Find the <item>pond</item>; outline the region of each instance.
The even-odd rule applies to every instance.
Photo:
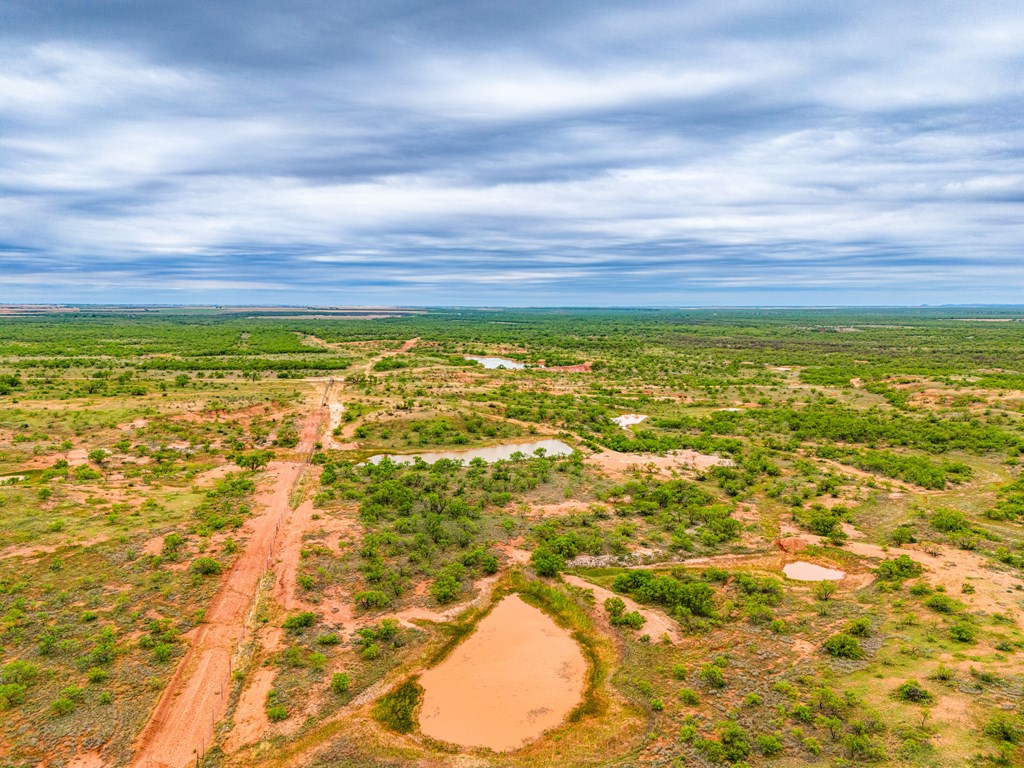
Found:
[[[442,459],[460,460],[468,462],[475,458],[480,458],[488,462],[509,459],[514,453],[519,452],[530,455],[539,448],[543,448],[548,456],[563,456],[570,455],[573,449],[562,441],[553,439],[546,439],[524,443],[508,443],[471,449],[427,452],[406,455],[380,454],[369,457],[368,462],[376,464],[386,457],[396,464],[412,464],[417,457],[430,464]]]
[[[783,568],[784,574],[789,578],[802,581],[818,581],[833,580],[837,581],[842,579],[847,575],[843,571],[829,568],[806,562],[800,561],[787,563]]]
[[[524,363],[498,357],[472,356],[465,356],[465,359],[476,361],[488,369],[525,369]]]
[[[504,598],[479,624],[473,633],[438,666],[423,673],[418,680],[424,691],[419,720],[422,733],[432,738],[466,747],[485,747],[497,751],[513,750],[539,737],[547,730],[560,725],[581,700],[587,674],[587,665],[581,649],[568,631],[558,626],[551,618],[516,595]]]
[[[648,418],[648,416],[643,414],[624,414],[613,418],[610,420],[625,430],[630,426],[638,424],[642,422]]]

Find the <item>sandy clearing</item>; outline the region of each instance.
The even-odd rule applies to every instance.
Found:
[[[271,688],[277,669],[272,667],[265,667],[257,670],[252,675],[248,685],[241,693],[234,714],[234,726],[225,738],[224,749],[229,754],[247,745],[259,740],[265,733],[269,723],[265,710],[266,697]]]
[[[625,475],[637,470],[651,469],[662,474],[681,469],[703,471],[715,466],[732,464],[731,460],[715,455],[702,454],[691,450],[682,450],[670,451],[664,455],[652,454],[639,454],[621,453],[607,450],[585,457],[584,462],[612,475]]]
[[[234,472],[238,472],[240,468],[228,464],[224,464],[197,474],[193,479],[193,484],[199,486],[211,485],[217,481]]]
[[[151,538],[144,544],[142,552],[146,555],[153,556],[161,554],[163,548],[165,537],[164,535],[158,535]]]
[[[6,547],[0,550],[0,560],[18,557],[35,557],[46,554],[52,554],[63,549],[73,547],[87,547],[108,541],[109,536],[100,536],[80,541],[69,540],[59,544],[41,545],[15,545]]]

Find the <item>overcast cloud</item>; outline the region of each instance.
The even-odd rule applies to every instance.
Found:
[[[1003,2],[580,2],[222,1],[0,0],[0,301],[237,302],[364,304],[816,304],[1019,303],[1024,300],[1024,16],[1018,0]]]

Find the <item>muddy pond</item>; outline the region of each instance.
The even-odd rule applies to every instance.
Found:
[[[544,449],[547,456],[566,456],[572,454],[572,448],[560,440],[545,439],[523,443],[508,443],[471,449],[448,451],[425,452],[405,455],[382,454],[374,455],[367,460],[371,463],[378,463],[386,457],[396,464],[406,464],[413,463],[417,457],[428,463],[432,463],[442,459],[459,460],[468,462],[475,458],[480,458],[487,462],[509,459],[517,451],[529,456],[539,448]]]
[[[582,699],[587,673],[587,665],[581,649],[568,631],[558,626],[551,618],[516,595],[504,598],[479,624],[473,633],[438,666],[423,673],[418,680],[424,691],[419,718],[421,733],[436,739],[465,747],[485,747],[497,751],[508,751],[521,746],[560,724]]]
[[[784,574],[789,578],[801,581],[820,581],[831,580],[838,581],[844,578],[846,574],[840,570],[832,569],[806,562],[800,561],[786,564],[783,568]]]
[[[465,356],[465,359],[474,361],[480,364],[485,368],[490,369],[525,369],[525,364],[517,361],[496,357]]]

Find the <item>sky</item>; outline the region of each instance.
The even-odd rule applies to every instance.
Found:
[[[0,302],[31,302],[521,306],[1024,303],[1024,14],[1019,1],[892,2],[812,0],[655,2],[281,0],[0,0]]]

